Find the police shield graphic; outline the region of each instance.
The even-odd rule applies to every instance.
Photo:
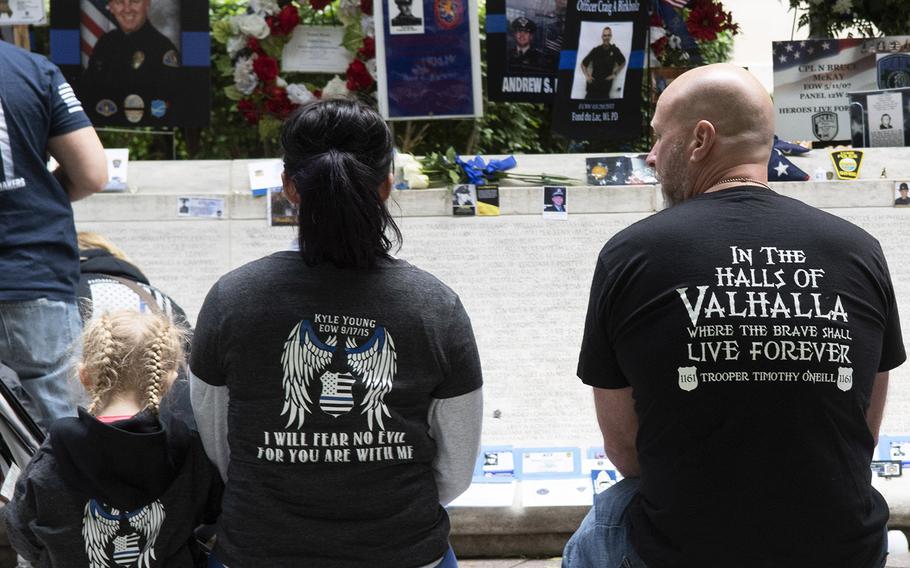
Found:
[[[345,373],[325,372],[320,379],[322,386],[322,391],[319,400],[320,408],[326,413],[336,418],[350,411],[354,405],[352,393],[352,387],[356,380],[350,373]]]
[[[844,392],[851,390],[853,383],[853,372],[852,368],[846,367],[838,367],[838,372],[837,387]]]
[[[678,379],[680,388],[685,391],[692,391],[698,387],[697,368],[693,366],[691,367],[678,367]]]
[[[832,112],[820,112],[815,114],[811,117],[813,132],[817,139],[821,141],[826,141],[833,140],[837,134],[838,130],[838,117],[836,113]]]

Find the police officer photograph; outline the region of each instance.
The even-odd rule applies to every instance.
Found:
[[[544,212],[546,213],[567,212],[566,205],[566,195],[564,187],[544,187]]]
[[[87,64],[79,82],[79,93],[92,120],[99,124],[150,125],[169,125],[178,109],[177,90],[181,60],[178,46],[180,31],[179,3],[173,0],[110,0],[106,3],[102,0],[82,0],[82,19],[83,55],[88,54]]]
[[[418,0],[416,3],[412,0],[395,0],[389,2],[390,26],[390,34],[411,33],[424,33],[423,10],[423,5],[422,0]]]
[[[901,182],[894,184],[897,186],[896,197],[894,201],[894,206],[910,206],[910,197],[908,197],[908,192],[910,192],[910,188],[907,182]]]
[[[580,29],[578,54],[586,54],[578,60],[574,77],[571,98],[577,100],[603,100],[617,98],[622,98],[627,66],[626,54],[631,52],[633,26],[632,22],[582,22]]]
[[[507,73],[513,75],[546,73],[553,67],[548,64],[543,52],[534,45],[536,38],[538,26],[534,21],[524,16],[513,18],[509,26],[510,36],[508,44]]]

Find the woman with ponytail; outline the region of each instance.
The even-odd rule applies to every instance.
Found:
[[[10,541],[16,552],[37,567],[100,568],[110,566],[176,567],[187,568],[205,565],[204,550],[195,542],[194,531],[199,525],[215,522],[223,486],[214,467],[208,460],[197,435],[176,420],[163,427],[158,418],[160,400],[175,379],[182,361],[182,332],[165,317],[131,311],[109,312],[93,320],[84,331],[80,378],[92,400],[88,410],[79,409],[78,417],[60,419],[52,425],[47,439],[17,482],[13,500],[3,509]]]
[[[470,321],[457,295],[431,275],[391,254],[402,237],[386,206],[391,190],[392,137],[378,113],[353,102],[327,99],[302,108],[285,123],[281,138],[284,151],[284,192],[299,209],[299,250],[283,251],[242,266],[221,278],[209,292],[197,321],[191,360],[191,397],[202,441],[227,482],[214,555],[228,567],[397,568],[449,567],[458,565],[448,544],[449,520],[443,507],[469,486],[479,443],[482,410],[480,365]]]

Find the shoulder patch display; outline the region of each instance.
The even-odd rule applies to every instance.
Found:
[[[174,50],[169,50],[163,55],[162,62],[165,66],[177,68],[179,65],[179,60],[177,52]]]
[[[109,117],[113,115],[117,112],[118,108],[116,104],[110,99],[101,99],[96,105],[95,109],[97,113],[105,117]]]
[[[153,99],[150,103],[150,112],[153,117],[160,118],[164,117],[167,111],[167,102],[163,100],[159,99]]]

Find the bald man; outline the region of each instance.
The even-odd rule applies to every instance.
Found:
[[[870,464],[881,421],[889,371],[905,360],[893,288],[879,242],[846,221],[774,192],[767,184],[767,165],[772,145],[772,107],[765,89],[746,71],[726,64],[691,70],[672,83],[659,99],[652,124],[656,140],[648,158],[660,178],[668,208],[618,233],[602,249],[595,270],[577,375],[592,388],[606,454],[626,479],[596,496],[594,507],[565,548],[565,567],[813,567],[876,568],[884,565],[888,506],[870,484]]]

